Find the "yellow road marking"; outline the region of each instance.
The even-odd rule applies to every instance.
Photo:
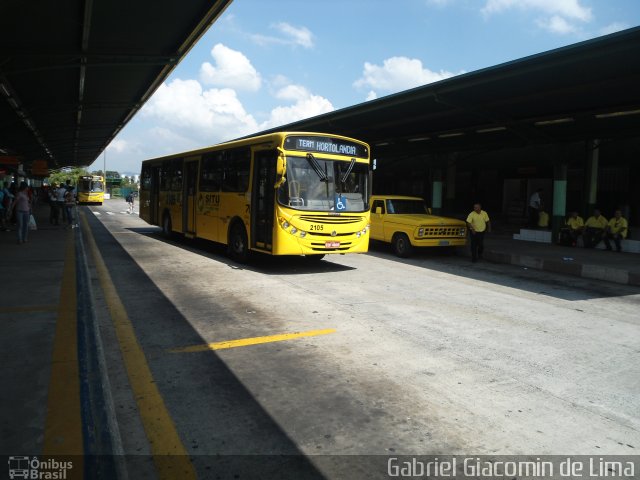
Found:
[[[43,456],[78,455],[73,464],[74,479],[82,470],[83,441],[77,339],[77,305],[75,243],[73,235],[70,231],[67,236],[62,280],[52,359],[43,447]]]
[[[316,330],[304,332],[290,333],[241,339],[217,342],[201,345],[196,345],[180,348],[168,350],[172,353],[189,353],[206,351],[227,349],[252,345],[284,341],[300,338],[330,334],[336,332],[336,329],[325,329],[323,330]]]
[[[140,416],[149,442],[157,472],[161,479],[179,478],[184,479],[196,479],[196,473],[156,384],[146,360],[143,350],[137,340],[134,328],[129,319],[125,308],[118,294],[91,232],[85,216],[82,212],[82,228],[94,260],[99,279],[113,322],[131,387],[135,396]]]
[[[59,311],[59,305],[53,304],[48,305],[38,305],[28,306],[8,307],[4,307],[0,314],[17,313],[44,312],[51,311]]]

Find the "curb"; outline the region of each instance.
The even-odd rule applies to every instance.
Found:
[[[587,279],[598,280],[634,286],[640,286],[640,273],[631,272],[625,269],[608,267],[599,265],[560,261],[525,255],[511,254],[493,250],[485,250],[484,255],[485,259],[497,263],[509,264],[529,268],[580,277]]]

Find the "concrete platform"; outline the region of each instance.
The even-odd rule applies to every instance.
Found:
[[[628,285],[640,286],[640,257],[634,253],[623,252],[619,253],[597,249],[588,249],[577,247],[569,247],[551,244],[513,239],[510,234],[487,234],[485,238],[485,249],[484,258],[489,261],[508,264],[591,279]]]

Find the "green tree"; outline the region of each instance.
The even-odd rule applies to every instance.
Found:
[[[51,184],[55,183],[60,184],[64,184],[68,179],[72,185],[77,185],[78,181],[78,177],[82,175],[88,175],[88,171],[84,168],[77,168],[65,168],[53,173],[51,173],[48,179],[48,183]]]

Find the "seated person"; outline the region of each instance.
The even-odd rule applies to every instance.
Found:
[[[612,251],[611,245],[609,240],[613,239],[616,246],[616,251],[621,253],[621,240],[627,237],[628,225],[627,220],[623,217],[620,209],[616,209],[614,216],[608,223],[604,237],[604,241],[607,250]]]
[[[562,228],[560,232],[560,243],[564,245],[576,246],[578,238],[583,232],[584,227],[584,223],[583,218],[579,216],[577,211],[572,211],[567,219],[565,223],[565,227]]]
[[[549,225],[549,216],[547,212],[542,208],[540,208],[538,216],[538,223],[537,225],[539,228],[548,229]]]
[[[583,234],[584,244],[585,248],[592,248],[598,245],[605,235],[608,224],[607,219],[601,215],[600,209],[595,209],[593,215],[589,217],[585,225],[585,229]]]

